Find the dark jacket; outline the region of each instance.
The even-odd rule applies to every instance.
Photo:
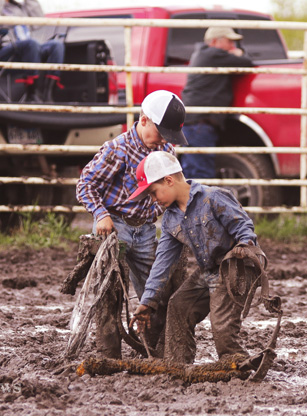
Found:
[[[182,94],[182,98],[185,106],[229,106],[232,102],[233,96],[231,80],[232,75],[228,74],[188,74],[187,82]],[[246,56],[239,57],[221,49],[213,47],[210,47],[203,43],[198,43],[191,57],[189,66],[196,67],[249,67],[253,66],[252,61]],[[215,124],[222,125],[226,116],[223,114],[213,114],[209,115],[199,114],[187,114],[185,120],[185,124],[191,124],[205,118],[210,120]]]

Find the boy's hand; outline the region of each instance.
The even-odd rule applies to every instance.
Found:
[[[237,258],[241,258],[242,259],[246,257],[248,257],[249,253],[244,246],[240,246],[240,244],[238,244],[238,245],[234,247],[233,252],[236,256]],[[248,242],[248,245],[254,246],[254,244],[250,239]]]
[[[96,233],[97,235],[101,235],[106,237],[110,234],[111,234],[115,227],[114,228],[114,224],[110,216],[108,216],[97,222],[96,227]]]
[[[138,332],[144,332],[145,328],[150,328],[151,324],[150,319],[152,309],[148,306],[144,305],[139,305],[136,310],[135,309],[134,315],[130,322],[129,327],[132,328],[134,323],[137,322]]]
[[[246,251],[244,247],[236,246],[235,248],[234,246],[233,252],[237,258],[242,259],[246,257],[247,257]]]

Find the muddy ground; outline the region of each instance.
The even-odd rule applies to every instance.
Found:
[[[270,241],[261,241],[262,247],[266,252],[270,262],[271,294],[282,296],[284,314],[276,351],[277,357],[271,369],[261,384],[233,379],[229,382],[185,384],[182,380],[174,379],[167,375],[141,376],[120,373],[110,376],[78,377],[74,371],[68,369],[60,374],[56,374],[59,367],[63,364],[62,357],[69,335],[68,324],[76,297],[60,294],[59,289],[62,281],[75,264],[77,247],[73,244],[68,252],[58,249],[43,249],[37,252],[29,249],[0,251],[0,416],[43,415],[84,415],[88,416],[133,415],[235,415],[307,415],[307,276],[306,239],[305,243],[294,245],[277,244]],[[242,328],[242,338],[251,354],[256,353],[266,346],[277,319],[260,306],[252,309]],[[210,323],[208,319],[197,326],[197,363],[207,363],[217,359],[210,330]],[[95,351],[95,326],[92,331],[80,356],[80,361]],[[124,343],[122,352],[126,358],[135,357],[135,352]]]

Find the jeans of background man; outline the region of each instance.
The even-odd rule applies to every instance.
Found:
[[[4,46],[0,49],[0,61],[8,61],[12,56],[14,61],[18,62],[41,63],[39,62],[54,63],[62,63],[64,60],[64,55],[65,49],[64,44],[58,41],[52,40],[48,41],[43,44],[40,44],[36,41],[32,39],[25,39],[27,40],[17,41],[13,44],[9,44]],[[39,70],[27,70],[27,74],[37,74]],[[58,76],[60,75],[60,71],[47,71],[47,73],[54,74]]]
[[[40,45],[40,49],[41,59],[42,62],[51,63],[60,63],[64,62],[64,56],[65,50],[64,43],[61,42],[56,40],[50,40]],[[56,70],[58,71],[48,71],[45,73],[49,74],[53,74],[57,76],[60,76],[60,71]]]
[[[156,228],[154,224],[146,224],[136,227],[128,225],[123,218],[110,214],[118,234],[118,239],[126,243],[126,261],[129,267],[129,276],[139,300],[141,298],[150,270],[155,258],[156,244]],[[117,313],[120,302],[119,296],[119,292],[113,284],[106,294],[96,313],[96,340],[98,353],[107,358],[121,358],[121,338],[118,327],[117,320]],[[166,311],[166,307],[161,304],[157,312],[153,318],[152,328],[149,334],[149,344],[154,347],[165,324]],[[94,221],[93,228],[93,234],[96,230],[96,225]]]
[[[184,175],[187,179],[198,178],[214,178],[216,173],[215,162],[215,154],[182,154],[180,160]],[[216,147],[219,138],[217,130],[214,126],[203,122],[201,123],[184,125],[182,130],[189,144],[189,147]]]
[[[41,61],[47,63],[63,63],[64,61],[65,47],[63,42],[56,40],[50,40],[40,45]],[[54,71],[45,71],[44,81],[43,86],[43,101],[51,103],[54,102],[54,95],[55,87],[62,89],[64,88],[60,81],[60,70]]]
[[[7,61],[11,58],[15,61],[38,63],[42,62],[51,63],[62,63],[64,59],[65,48],[62,42],[51,40],[41,44],[30,38],[23,40],[18,40],[13,44],[7,45],[0,49],[0,60]],[[13,72],[25,74],[20,79],[16,79],[15,82],[24,84],[26,89],[26,97],[23,101],[36,102],[41,102],[41,97],[46,102],[53,102],[53,91],[56,84],[60,88],[64,88],[60,83],[60,71],[43,71],[44,80],[39,84],[39,70],[19,70]]]
[[[0,61],[7,61],[11,58],[13,58],[13,61],[20,62],[29,62],[40,63],[40,47],[39,43],[32,39],[29,39],[21,41],[16,41],[16,43],[3,46],[0,50]],[[37,69],[24,71],[29,75],[34,75],[38,73]],[[19,73],[22,70],[18,70]]]

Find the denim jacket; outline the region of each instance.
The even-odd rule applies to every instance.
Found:
[[[201,270],[205,272],[216,269],[227,252],[239,243],[247,243],[251,240],[254,244],[258,244],[252,221],[231,192],[223,188],[204,186],[192,181],[187,181],[191,185],[189,198],[186,211],[182,212],[174,202],[166,211],[163,216],[161,237],[157,249],[156,258],[146,283],[145,289],[140,303],[156,309],[159,296],[168,281],[171,266],[179,259],[183,245],[189,246],[193,253]]]

